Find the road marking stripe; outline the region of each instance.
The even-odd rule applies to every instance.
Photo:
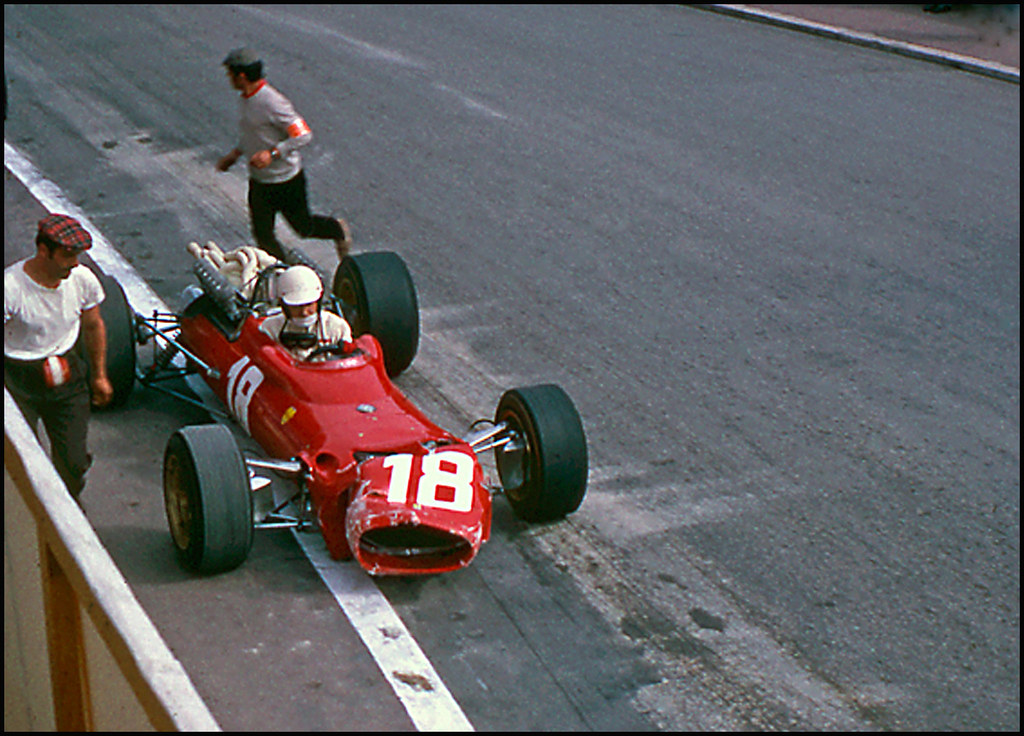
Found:
[[[411,717],[419,731],[473,731],[472,726],[405,626],[372,580],[357,564],[336,562],[330,558],[318,535],[295,531],[294,535],[328,588],[338,601]]]
[[[88,252],[90,258],[107,274],[117,279],[124,289],[134,310],[145,315],[156,309],[170,311],[152,289],[120,254],[115,249],[78,206],[69,201],[57,185],[47,179],[16,149],[5,140],[4,145],[4,164],[49,212],[60,212],[75,217],[92,236],[94,245]]]
[[[297,541],[366,646],[386,679],[390,684],[418,730],[472,731],[473,727],[397,614],[369,576],[355,562],[341,563],[329,559],[318,535],[295,533]],[[165,312],[172,311],[111,244],[81,209],[69,200],[58,186],[44,177],[31,162],[5,140],[4,145],[4,164],[49,212],[62,212],[78,219],[93,237],[93,247],[88,254],[104,272],[119,281],[134,311],[146,315],[154,310]],[[212,394],[202,381],[195,381],[193,388],[201,388],[209,399]]]
[[[395,50],[372,44],[342,33],[324,25],[305,20],[282,12],[275,12],[244,6],[237,6],[238,9],[255,15],[274,25],[285,25],[302,32],[340,40],[364,56],[375,60],[420,70],[428,69],[426,63]],[[435,82],[432,86],[445,94],[452,95],[469,110],[499,120],[507,120],[509,116],[503,112],[447,85]]]

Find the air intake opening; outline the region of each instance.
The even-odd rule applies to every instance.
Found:
[[[472,549],[469,543],[461,537],[436,528],[420,525],[404,525],[381,528],[369,531],[362,535],[359,542],[361,550],[374,556],[409,558],[434,558],[472,554]]]

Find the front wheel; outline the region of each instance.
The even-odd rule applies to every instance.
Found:
[[[497,408],[495,422],[506,426],[511,441],[495,449],[497,469],[502,485],[515,513],[526,521],[548,521],[560,518],[576,510],[582,502],[586,488],[588,461],[586,440],[580,417],[571,399],[559,386],[549,384],[510,390],[503,395]]]
[[[167,519],[179,562],[188,570],[201,573],[219,573],[235,568],[245,560],[253,543],[253,505],[246,465],[232,434],[225,426],[215,424],[186,427],[173,434],[167,444],[164,461],[164,494]]]

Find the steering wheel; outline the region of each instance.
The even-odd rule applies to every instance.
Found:
[[[364,351],[356,346],[354,342],[347,343],[343,341],[320,346],[315,349],[304,359],[308,361],[323,355],[334,355],[340,357],[351,357],[357,355],[363,354]]]

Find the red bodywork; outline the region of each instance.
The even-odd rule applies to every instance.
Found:
[[[490,535],[491,501],[475,452],[463,441],[432,423],[392,384],[385,371],[380,346],[370,334],[357,338],[353,355],[316,362],[300,362],[258,328],[262,318],[246,316],[234,340],[203,314],[181,317],[180,342],[220,374],[205,380],[251,437],[274,459],[300,459],[309,471],[307,486],[328,551],[334,559],[356,558],[371,575],[440,573],[467,566]]]

